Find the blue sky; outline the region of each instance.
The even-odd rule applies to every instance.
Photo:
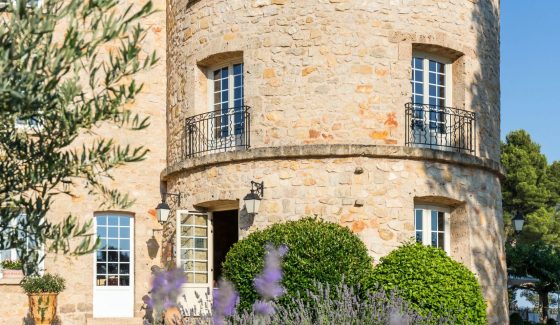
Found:
[[[549,163],[560,158],[560,1],[554,0],[524,1],[506,0],[501,2],[501,115],[502,121],[501,132],[502,140],[509,131],[522,128],[528,131],[535,142],[540,144],[543,153],[547,156]]]

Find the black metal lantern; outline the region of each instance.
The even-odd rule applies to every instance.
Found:
[[[262,198],[264,195],[264,182],[258,183],[251,181],[251,192],[244,197],[245,207],[248,214],[257,214],[259,210],[260,205]]]
[[[525,221],[524,218],[523,214],[519,211],[517,211],[517,212],[514,218],[513,217],[514,229],[517,234],[519,234],[520,233],[523,227]]]
[[[162,225],[166,223],[168,220],[170,212],[170,207],[166,202],[167,195],[168,196],[172,196],[177,197],[178,205],[180,205],[180,194],[168,193],[162,193],[162,202],[157,205],[156,209],[158,221]]]

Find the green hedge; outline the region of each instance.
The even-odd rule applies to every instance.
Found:
[[[270,243],[276,246],[283,244],[289,248],[283,259],[282,266],[284,275],[282,284],[287,291],[286,295],[278,301],[282,304],[288,304],[291,296],[295,296],[298,292],[305,297],[306,290],[313,290],[315,280],[324,284],[338,285],[343,279],[348,285],[356,285],[368,274],[372,271],[372,261],[363,242],[347,228],[332,223],[321,221],[311,218],[300,219],[302,220],[273,225],[266,229],[254,232],[244,239],[236,243],[228,253],[223,264],[224,276],[233,282],[240,295],[240,309],[248,309],[258,297],[254,287],[253,279],[262,271],[264,264],[265,244]]]
[[[486,317],[486,305],[482,295],[480,287],[473,273],[461,264],[452,260],[443,250],[415,243],[405,245],[393,251],[381,260],[369,277],[364,280],[364,288],[373,288],[379,285],[386,290],[398,290],[403,298],[408,301],[420,312],[424,314],[430,313],[436,316],[451,316],[456,319],[458,324],[487,324]]]

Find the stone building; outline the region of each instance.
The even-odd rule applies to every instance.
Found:
[[[96,266],[111,261],[94,260],[105,253],[77,258],[46,256],[45,270],[60,273],[68,279],[68,288],[60,297],[59,310],[63,324],[112,323],[99,317],[126,317],[132,324],[147,315],[143,300],[148,292],[151,266],[174,263],[186,269],[186,297],[209,290],[221,273],[220,265],[232,244],[252,231],[276,223],[312,215],[347,226],[364,241],[375,261],[411,238],[441,248],[476,274],[488,304],[489,324],[503,324],[507,318],[506,272],[503,244],[499,151],[500,97],[499,70],[499,0],[296,0],[167,0],[154,1],[160,10],[147,23],[150,27],[146,48],[159,50],[160,65],[140,78],[148,84],[136,104],[141,112],[152,116],[150,128],[141,135],[106,130],[126,143],[147,145],[151,151],[147,161],[120,169],[114,184],[138,200],[130,211],[96,211],[97,203],[85,194],[71,201],[60,202],[53,219],[71,211],[85,220],[96,219],[99,234],[116,230],[118,235],[108,237],[128,241],[131,260],[128,273],[106,272]],[[0,283],[0,291],[17,306],[0,305],[0,312],[21,323],[27,304],[18,287]],[[154,208],[161,193],[173,211],[160,233]],[[243,198],[262,183],[258,213],[248,213]],[[129,303],[128,315],[111,315],[112,298]],[[115,286],[115,277],[126,279]]]
[[[375,261],[412,237],[440,248],[477,274],[487,300],[490,324],[504,324],[506,317],[506,271],[503,244],[499,154],[500,90],[499,85],[499,0],[460,1],[258,0],[252,1],[200,0],[168,0],[167,167],[161,175],[168,192],[182,194],[180,204],[169,200],[176,211],[166,229],[166,236],[177,255],[168,252],[163,259],[172,259],[187,269],[187,293],[202,292],[218,279],[225,253],[238,238],[268,225],[311,215],[347,226],[365,242]],[[265,185],[258,213],[248,215],[243,199],[252,189],[252,182]]]

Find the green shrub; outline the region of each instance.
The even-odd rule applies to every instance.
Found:
[[[290,304],[291,298],[297,296],[298,291],[306,300],[306,290],[313,290],[315,281],[326,284],[337,285],[344,279],[345,283],[351,286],[358,284],[362,278],[372,271],[372,261],[363,242],[348,229],[339,225],[310,218],[305,218],[300,220],[274,225],[266,229],[254,232],[244,239],[236,243],[228,253],[223,264],[224,276],[233,282],[240,295],[240,309],[248,309],[258,297],[254,287],[253,279],[262,271],[264,263],[265,245],[270,243],[276,246],[284,244],[289,248],[282,261],[283,277],[282,284],[288,293],[278,301],[283,305]]]
[[[510,325],[524,325],[525,323],[523,319],[519,313],[512,313],[510,316],[509,321],[510,319]]]
[[[48,273],[42,276],[28,276],[23,279],[20,285],[27,294],[38,293],[59,293],[65,289],[65,280],[60,276],[56,274],[50,274]]]
[[[22,262],[19,260],[11,261],[13,260],[5,260],[0,263],[3,269],[12,270],[22,270]]]
[[[549,325],[556,325],[558,324],[557,321],[551,318],[547,320],[546,324]]]
[[[437,248],[425,246],[417,243],[409,243],[393,251],[381,260],[369,277],[365,278],[363,287],[367,289],[379,285],[386,290],[398,290],[401,296],[408,301],[421,313],[426,315],[430,313],[435,316],[453,316],[461,324],[487,324],[486,317],[486,305],[482,295],[480,287],[474,274],[461,264],[452,260],[443,250]]]

